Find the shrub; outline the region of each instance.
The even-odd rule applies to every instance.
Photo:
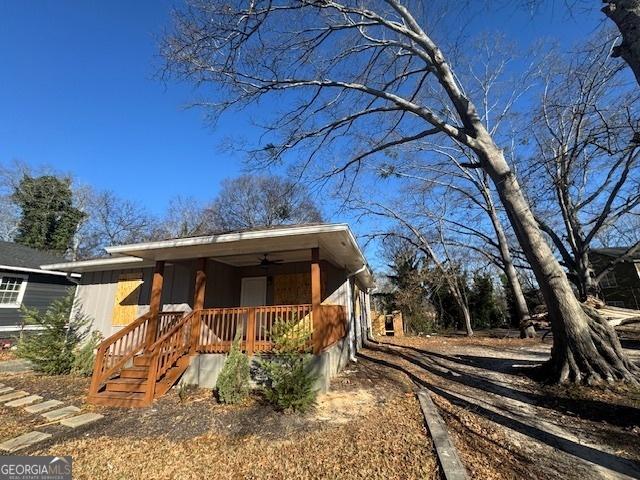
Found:
[[[80,346],[75,351],[74,361],[71,372],[76,375],[83,376],[91,376],[93,371],[93,367],[95,360],[95,352],[102,340],[102,335],[98,332],[92,332],[89,338]]]
[[[233,404],[242,402],[248,395],[250,388],[250,377],[249,358],[240,349],[240,332],[233,343],[231,349],[216,383],[216,387],[220,401],[224,403]]]
[[[314,385],[318,377],[311,372],[311,366],[312,356],[309,352],[308,341],[310,337],[310,331],[300,329],[296,321],[287,321],[278,320],[274,325],[272,331],[272,339],[274,343],[274,353],[272,358],[260,362],[266,379],[264,389],[267,400],[280,410],[287,411],[305,412],[315,404],[317,393]]]
[[[73,294],[71,291],[67,296],[52,303],[45,312],[23,306],[24,324],[41,326],[42,330],[21,337],[17,345],[16,355],[31,362],[35,370],[48,374],[57,375],[70,373],[74,366],[78,347],[88,335],[90,319],[82,313],[80,308],[73,309]]]

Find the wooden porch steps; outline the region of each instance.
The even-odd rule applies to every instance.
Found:
[[[119,376],[107,380],[104,389],[88,397],[88,401],[94,404],[117,407],[142,407],[150,405],[154,399],[149,400],[146,395],[149,373],[150,355],[142,354],[133,358],[133,365],[122,369]],[[189,366],[191,358],[189,355],[185,355],[177,361],[175,366],[169,368],[163,377],[155,383],[154,398],[164,395],[175,383]]]

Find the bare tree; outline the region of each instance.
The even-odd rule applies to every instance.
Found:
[[[268,162],[284,160],[290,151],[307,152],[302,164],[324,159],[326,176],[354,174],[367,158],[392,146],[436,135],[439,141],[462,144],[473,151],[478,160],[466,167],[483,169],[492,181],[516,235],[543,292],[553,330],[554,346],[547,370],[554,381],[636,381],[637,367],[627,358],[614,331],[602,317],[586,313],[574,295],[564,271],[548,245],[515,176],[501,149],[483,123],[474,103],[464,90],[433,34],[428,2],[411,2],[410,6],[397,0],[362,1],[334,0],[263,1],[237,2],[197,1],[176,17],[175,31],[167,37],[163,52],[173,73],[201,84],[214,82],[217,88],[210,105],[219,112],[234,106],[243,106],[272,95],[288,101],[277,103],[279,116],[271,121],[265,138],[268,145],[255,152]],[[357,133],[375,138],[376,145],[364,151],[348,141],[361,138]],[[341,147],[342,155],[337,157],[327,147]]]
[[[101,255],[106,246],[144,241],[150,238],[155,226],[155,222],[152,216],[141,206],[132,201],[120,198],[110,191],[98,192],[85,188],[82,203],[87,219],[80,227],[76,236],[74,256],[77,259],[88,258]]]
[[[285,224],[312,223],[321,221],[322,217],[317,207],[308,194],[299,184],[276,176],[256,175],[243,175],[239,177],[223,181],[221,191],[208,209],[216,228],[223,231]]]
[[[419,181],[411,188],[418,190],[426,188],[435,190],[431,195],[430,203],[437,206],[451,203],[459,205],[464,203],[467,207],[450,209],[447,215],[441,215],[441,222],[446,225],[446,231],[455,234],[455,239],[449,235],[446,243],[477,252],[503,272],[511,291],[522,338],[535,338],[535,331],[521,286],[511,251],[510,243],[499,212],[496,206],[486,173],[479,169],[469,169],[463,166],[475,158],[470,152],[457,149],[444,149],[433,146],[425,146],[433,153],[439,153],[446,158],[446,162],[431,162],[426,164],[408,160],[402,167],[389,165],[381,167],[381,175],[406,178],[412,181]],[[424,212],[425,206],[415,206],[413,211],[414,215]],[[477,219],[471,212],[475,209],[480,211],[484,214]],[[490,219],[490,231],[485,228],[485,219]],[[448,196],[453,197],[448,201],[444,199]],[[430,177],[429,172],[438,174]]]
[[[536,146],[535,159],[529,166],[530,194],[536,205],[536,215],[539,225],[550,237],[579,292],[582,299],[597,295],[599,282],[618,259],[612,259],[610,264],[595,272],[590,261],[589,252],[603,230],[616,224],[635,211],[640,211],[640,149],[637,117],[639,97],[634,88],[630,90],[621,73],[621,63],[612,59],[610,55],[612,42],[602,45],[602,32],[596,40],[587,45],[566,64],[561,63],[546,70],[544,91],[533,131]],[[640,249],[640,242],[635,242],[625,255],[629,256]]]
[[[408,179],[415,183],[414,189],[424,188],[419,184],[438,191],[431,202],[436,205],[441,204],[443,196],[453,195],[452,201],[467,204],[467,208],[453,210],[452,218],[443,218],[448,231],[456,232],[459,246],[473,250],[482,255],[503,272],[512,295],[522,339],[535,337],[535,331],[514,263],[508,238],[501,215],[495,203],[487,174],[484,170],[466,168],[476,161],[475,153],[460,143],[449,147],[433,143],[428,138],[401,145],[408,159],[380,167],[381,175]],[[497,39],[484,37],[475,42],[476,60],[459,70],[458,78],[463,79],[471,94],[481,100],[478,113],[488,132],[495,138],[500,134],[501,129],[509,130],[513,105],[533,86],[533,75],[537,69],[538,61],[532,61],[521,74],[512,79],[503,78],[506,68],[516,57],[512,48]],[[480,218],[471,224],[464,220],[469,218],[469,209],[478,208],[490,222],[491,229],[487,232],[483,227],[484,219]],[[443,160],[435,159],[443,156]]]
[[[166,213],[160,221],[156,231],[152,234],[156,238],[173,238],[193,236],[210,234],[216,230],[212,210],[203,203],[192,197],[177,196],[169,201]]]
[[[460,276],[456,274],[456,265],[449,250],[445,239],[444,228],[441,222],[429,220],[429,233],[427,233],[427,226],[424,221],[420,221],[416,219],[415,211],[408,213],[388,205],[372,201],[359,203],[357,207],[362,213],[374,218],[378,217],[392,220],[396,225],[396,229],[388,229],[372,232],[369,237],[394,238],[400,239],[409,244],[422,253],[434,266],[440,277],[441,282],[455,301],[457,306],[463,317],[464,328],[468,336],[473,336],[472,321],[465,286],[460,284]]]

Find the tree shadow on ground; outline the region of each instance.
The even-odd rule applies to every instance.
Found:
[[[494,383],[484,377],[468,373],[442,363],[438,359],[475,368],[485,369],[501,373],[533,377],[533,368],[541,362],[501,358],[496,358],[468,355],[459,355],[451,356],[412,347],[393,345],[394,348],[414,351],[427,358],[445,372],[425,363],[423,359],[419,359],[393,349],[389,352],[394,354],[437,376],[474,388],[522,402],[555,410],[565,414],[577,415],[581,418],[600,422],[604,421],[616,426],[625,427],[640,425],[640,409],[624,405],[618,405],[602,401],[587,399],[577,399],[559,396],[546,393],[541,394],[523,391]],[[387,347],[382,345],[369,344],[368,348],[384,352]],[[446,371],[452,372],[447,375]]]
[[[633,478],[640,478],[640,466],[631,460],[580,444],[541,429],[535,426],[527,424],[469,401],[454,393],[431,384],[401,366],[388,361],[370,356],[360,351],[358,356],[375,363],[403,372],[417,385],[425,388],[443,397],[453,404],[474,412],[493,422],[513,430],[577,457]],[[380,350],[375,347],[371,350]]]
[[[438,357],[448,361],[462,364],[467,366],[484,369],[506,374],[521,375],[524,368],[532,368],[541,364],[543,360],[526,360],[468,355],[446,355],[431,351],[410,346],[391,344],[393,347],[411,350],[423,355],[428,355],[432,357]],[[544,355],[544,360],[549,356]]]

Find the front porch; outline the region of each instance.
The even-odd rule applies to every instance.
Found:
[[[289,294],[265,290],[269,279],[277,278],[278,272],[300,271],[301,261],[295,262],[297,268],[293,269],[290,262],[271,266],[260,276],[245,276],[241,278],[265,278],[264,294],[247,294],[244,288],[239,292],[224,284],[225,278],[209,276],[213,265],[219,263],[213,258],[182,259],[182,264],[195,264],[192,275],[192,299],[188,303],[191,310],[173,310],[177,306],[167,293],[165,285],[165,260],[156,260],[151,279],[148,312],[103,341],[98,349],[88,400],[93,403],[117,406],[148,406],[155,397],[162,395],[176,382],[188,367],[193,357],[199,354],[222,354],[228,352],[234,339],[239,335],[241,349],[251,356],[270,351],[273,347],[271,332],[276,321],[294,322],[296,329],[310,333],[310,348],[316,356],[346,336],[347,329],[345,305],[329,303],[332,297],[326,291],[326,263],[320,260],[319,247],[307,250],[311,260],[306,263],[308,280],[298,277],[297,287],[287,290]],[[306,297],[311,303],[260,305],[287,296],[296,298]],[[227,302],[236,297],[244,306],[212,306],[208,304],[217,298]],[[231,291],[232,295],[220,296],[216,289]],[[239,276],[229,270],[227,283]],[[170,310],[164,309],[163,299],[170,299]],[[300,292],[300,284],[309,286],[308,290]]]

